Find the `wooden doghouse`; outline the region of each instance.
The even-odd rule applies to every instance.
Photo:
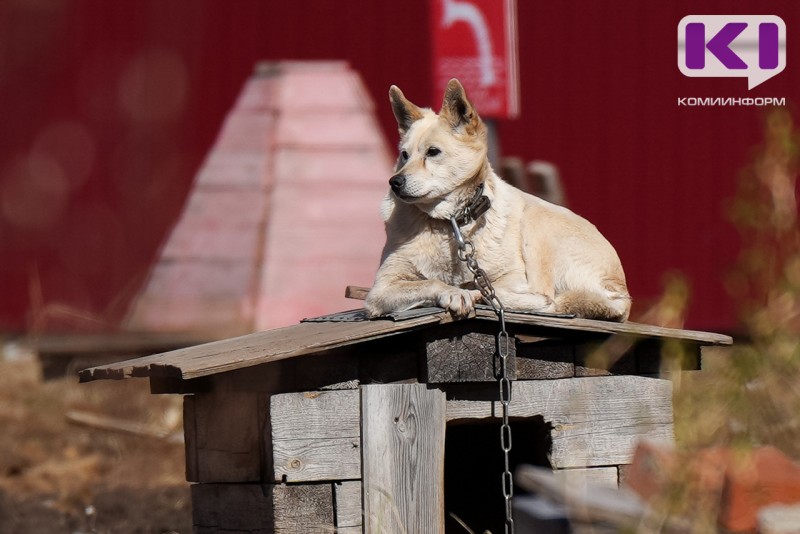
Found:
[[[473,318],[455,322],[439,309],[423,309],[380,320],[366,320],[363,311],[345,312],[278,329],[81,371],[81,381],[149,376],[152,392],[185,394],[186,479],[191,480],[195,532],[315,532],[465,532],[452,518],[451,512],[475,531],[502,532],[503,516],[498,390],[494,366],[496,319],[491,310],[479,309]],[[728,336],[642,325],[509,313],[506,326],[514,339],[510,368],[514,380],[511,406],[512,464],[532,463],[616,485],[621,468],[630,462],[636,441],[642,438],[672,440],[672,386],[660,371],[700,369],[701,355],[710,346],[731,344]]]

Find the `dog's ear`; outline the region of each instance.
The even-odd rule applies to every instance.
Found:
[[[413,122],[422,118],[423,114],[420,108],[406,99],[401,90],[397,86],[391,85],[389,92],[390,100],[394,115],[397,121],[399,129],[401,135],[404,135],[408,130]]]
[[[440,116],[444,117],[454,130],[466,125],[467,133],[475,133],[481,123],[481,120],[472,104],[468,100],[464,89],[460,82],[454,78],[449,81],[446,88]]]

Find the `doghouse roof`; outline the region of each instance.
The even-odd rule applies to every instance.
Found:
[[[101,379],[119,379],[133,377],[160,377],[186,380],[321,352],[391,336],[426,329],[433,329],[454,321],[449,314],[436,307],[399,314],[389,319],[367,320],[362,309],[308,320],[292,326],[251,334],[83,370],[79,378],[83,382]],[[617,323],[584,319],[514,313],[508,312],[506,318],[509,328],[518,333],[536,336],[564,338],[577,335],[600,335],[607,334],[675,340],[700,345],[731,345],[732,339],[728,336],[711,333],[666,328],[629,322]],[[474,318],[467,321],[497,322],[494,313],[488,309],[478,309]]]

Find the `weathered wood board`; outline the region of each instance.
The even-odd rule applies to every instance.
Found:
[[[259,482],[262,476],[261,427],[259,402],[263,402],[262,396],[250,392],[226,391],[184,396],[184,428],[187,480],[193,482]]]
[[[424,381],[428,383],[475,382],[492,382],[496,380],[497,372],[495,359],[496,347],[495,333],[473,331],[457,323],[448,327],[443,331],[437,331],[435,336],[430,336],[425,342],[426,364]],[[510,379],[516,379],[515,354],[515,343],[509,343],[510,351],[509,355],[508,372]]]
[[[78,374],[82,382],[99,379],[119,379],[141,376],[161,376],[181,378],[186,380],[318,352],[353,344],[366,339],[375,339],[447,320],[442,314],[418,317],[400,322],[381,320],[343,323],[337,322],[307,322],[283,328],[261,332],[150,356],[84,370]]]
[[[360,533],[363,522],[362,501],[362,481],[345,481],[334,484],[335,514],[335,520],[336,526],[339,532],[343,532],[344,528],[358,529]]]
[[[427,388],[425,384],[394,384],[394,385],[362,386],[364,517],[365,532],[443,532],[444,523],[443,496],[444,480],[445,396],[441,390]]]
[[[512,417],[531,417],[539,415],[554,426],[552,432],[553,448],[551,461],[554,468],[619,465],[630,463],[636,441],[644,437],[656,440],[673,440],[671,382],[664,380],[634,376],[603,376],[551,381],[518,381],[513,383],[510,413]],[[499,402],[491,400],[459,400],[469,396],[465,394],[447,402],[447,420],[499,417],[500,412]]]
[[[270,405],[271,434],[274,462],[272,478],[276,481],[297,482],[357,479],[361,478],[361,460],[360,395],[358,390],[337,390],[331,391],[280,394],[271,396]]]
[[[321,484],[277,485],[272,487],[274,502],[274,534],[328,534],[335,531],[332,484],[323,483]]]

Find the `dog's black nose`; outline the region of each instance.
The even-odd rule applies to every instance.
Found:
[[[389,181],[391,188],[395,191],[401,190],[404,185],[406,180],[404,175],[398,174],[391,177]]]

